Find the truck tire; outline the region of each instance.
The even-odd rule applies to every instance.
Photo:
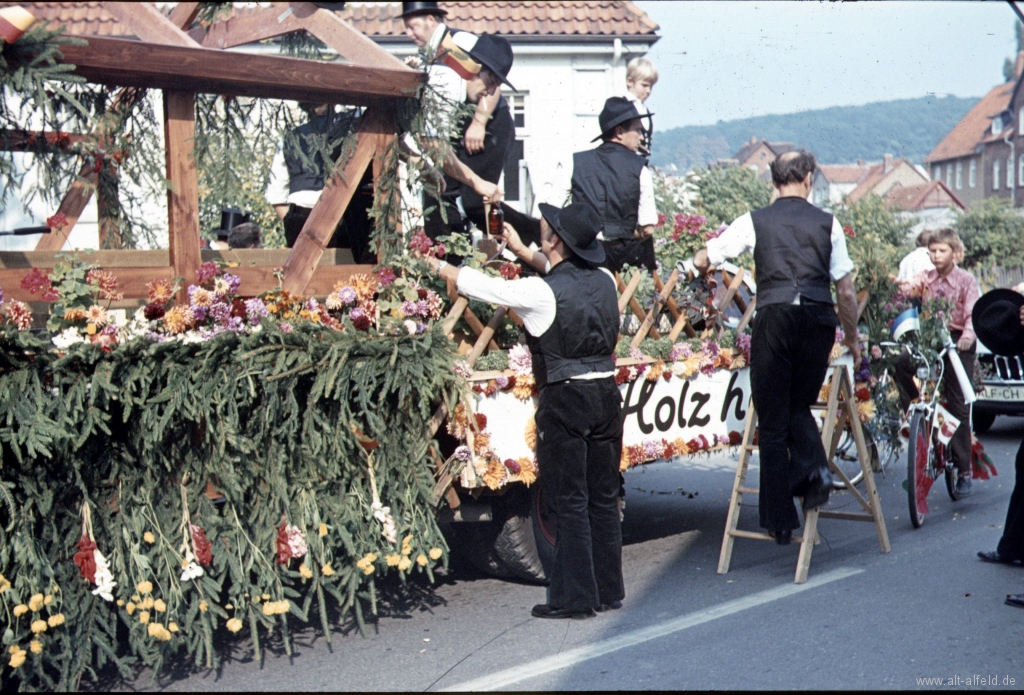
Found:
[[[503,529],[503,525],[495,521],[487,522],[462,522],[449,524],[446,530],[449,543],[457,555],[478,571],[486,575],[501,579],[512,579],[516,577],[505,564],[496,551],[497,540]]]
[[[538,534],[537,514],[539,499],[539,485],[534,485],[532,490],[516,484],[494,504],[495,518],[503,521],[502,529],[496,538],[494,548],[498,556],[517,579],[533,583],[546,583],[548,576],[547,569],[550,565],[550,558],[545,556],[553,556],[553,544],[548,554],[543,537]]]
[[[973,427],[973,431],[978,434],[983,434],[987,432],[995,422],[996,415],[992,413],[974,411],[972,419]]]

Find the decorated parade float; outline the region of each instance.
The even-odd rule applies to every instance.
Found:
[[[138,39],[72,38],[42,22],[2,44],[1,78],[7,106],[17,94],[21,112],[5,111],[1,148],[74,162],[78,172],[34,252],[1,252],[0,357],[0,591],[6,683],[27,688],[73,689],[111,668],[124,677],[177,660],[211,669],[221,657],[214,636],[242,632],[259,652],[268,639],[290,652],[290,631],[314,623],[330,641],[332,620],[350,617],[361,627],[378,608],[378,580],[401,580],[448,565],[449,541],[473,563],[494,575],[542,582],[556,531],[537,481],[533,416],[537,394],[519,317],[505,308],[469,302],[430,274],[418,257],[458,251],[471,264],[515,281],[523,269],[450,239],[434,245],[417,229],[402,229],[398,137],[424,133],[433,108],[419,72],[407,68],[329,11],[308,3],[282,3],[224,20],[200,3],[179,3],[168,17],[150,4],[99,3]],[[618,277],[623,328],[615,363],[626,416],[621,470],[655,461],[693,458],[740,445],[749,399],[749,328],[757,290],[749,271],[731,266],[705,279],[680,264],[719,231],[700,216],[683,212],[661,219],[657,233],[661,270],[653,274],[626,268]],[[359,109],[325,190],[292,250],[204,251],[200,247],[196,112],[202,96],[222,95],[225,105],[243,99],[342,103]],[[91,195],[116,210],[119,170],[146,154],[133,114],[147,90],[162,90],[168,250],[127,250],[114,215],[101,228],[100,252],[59,253]],[[372,172],[375,265],[356,265],[325,245],[368,170]],[[223,49],[305,30],[348,60],[343,63],[231,52]],[[894,439],[893,427],[871,429],[895,398],[865,363],[855,370],[858,416],[872,434]],[[87,131],[70,133],[60,127],[83,93],[106,95]]]

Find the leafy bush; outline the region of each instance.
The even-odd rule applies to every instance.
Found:
[[[981,267],[997,265],[1004,267],[1024,266],[1024,219],[1017,215],[1010,206],[1009,201],[1001,198],[988,198],[959,216],[954,227],[964,243],[965,249],[963,264],[965,268]]]

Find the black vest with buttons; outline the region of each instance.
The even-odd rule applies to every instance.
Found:
[[[528,336],[528,344],[532,354],[534,375],[538,388],[590,373],[615,371],[615,365],[612,358],[618,337],[619,320],[618,301],[614,282],[607,273],[577,258],[571,258],[558,264],[544,279],[554,292],[557,307],[556,316],[551,326],[540,337]]]
[[[637,225],[640,196],[640,175],[647,161],[621,144],[607,142],[594,149],[573,154],[574,165],[571,182],[572,203],[587,203],[597,211],[603,222],[603,236],[607,239],[634,239]]]
[[[324,115],[315,117],[305,124],[296,128],[292,132],[297,138],[286,138],[283,154],[289,175],[289,193],[312,190],[321,192],[325,185],[325,165],[322,155],[312,143],[315,142],[321,146],[339,138],[343,122],[337,115]],[[340,145],[331,153],[333,160],[337,160],[340,154]],[[300,150],[307,160],[311,160],[312,164],[304,163]]]
[[[830,266],[832,249],[831,234],[834,216],[821,210],[801,197],[782,197],[768,207],[751,212],[755,234],[754,256],[757,280],[757,307],[775,304],[790,304],[799,296],[815,302],[832,304]]]

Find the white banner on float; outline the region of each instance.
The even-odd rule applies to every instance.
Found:
[[[645,441],[665,439],[670,442],[679,438],[689,441],[703,435],[712,444],[716,436],[728,436],[730,432],[743,432],[750,395],[749,368],[735,371],[720,370],[709,376],[701,375],[688,379],[674,377],[670,380],[647,381],[642,376],[633,382],[620,385],[623,402],[624,424],[623,446],[642,445]],[[536,399],[521,401],[510,392],[500,392],[490,397],[476,394],[475,411],[486,415],[491,448],[502,459],[534,456],[525,439],[526,429],[536,410]]]

